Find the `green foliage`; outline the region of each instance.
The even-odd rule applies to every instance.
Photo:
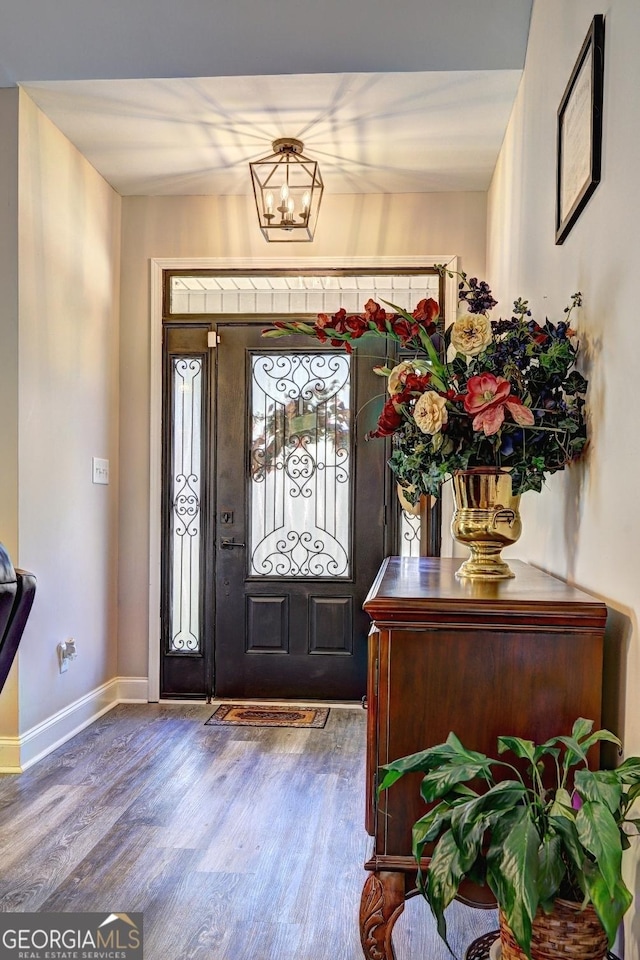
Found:
[[[640,821],[630,816],[632,804],[640,794],[640,757],[630,757],[615,770],[589,770],[588,750],[603,740],[620,745],[618,738],[607,730],[593,731],[593,722],[579,717],[569,735],[559,735],[538,746],[531,740],[510,736],[498,737],[498,757],[509,753],[526,765],[526,773],[504,759],[493,759],[464,747],[452,732],[446,742],[385,765],[379,791],[387,790],[406,773],[422,772],[421,796],[431,807],[413,826],[413,853],[419,864],[433,844],[428,871],[418,874],[418,886],[430,905],[440,934],[446,943],[445,911],[465,878],[489,885],[521,948],[530,958],[531,924],[539,907],[550,911],[556,896],[593,904],[612,946],[621,920],[633,899],[621,876],[622,852],[629,846],[628,836],[639,832]]]

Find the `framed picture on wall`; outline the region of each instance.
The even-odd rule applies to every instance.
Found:
[[[601,173],[604,59],[604,16],[595,15],[570,77],[558,109],[557,122],[556,244],[562,245],[600,181]]]

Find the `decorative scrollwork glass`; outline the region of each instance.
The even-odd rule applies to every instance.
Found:
[[[348,578],[351,573],[351,371],[350,358],[343,353],[321,352],[261,352],[252,353],[250,421],[251,433],[250,470],[250,576],[302,578]]]
[[[421,515],[417,516],[404,510],[400,510],[400,555],[406,557],[420,557],[421,533]]]
[[[195,653],[201,650],[200,615],[201,480],[202,360],[194,357],[174,357],[172,361],[173,431],[171,535],[172,569],[172,590],[170,652]]]

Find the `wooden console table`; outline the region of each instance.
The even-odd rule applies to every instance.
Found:
[[[561,732],[569,733],[575,719],[582,715],[600,725],[601,710],[603,641],[606,605],[525,563],[508,560],[516,578],[488,584],[459,581],[454,577],[461,560],[441,558],[387,558],[363,606],[373,620],[369,641],[366,827],[373,840],[373,852],[364,869],[370,871],[363,889],[360,912],[361,941],[366,960],[393,960],[392,930],[408,895],[415,891],[416,865],[411,852],[411,826],[425,811],[419,795],[420,774],[407,776],[377,799],[378,768],[393,760],[444,741],[452,729],[467,747],[495,756],[497,736],[507,734],[543,741]],[[469,886],[459,898],[474,906],[494,906],[489,889]]]

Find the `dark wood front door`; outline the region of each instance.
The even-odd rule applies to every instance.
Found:
[[[216,569],[214,686],[216,696],[345,699],[360,698],[366,691],[366,641],[369,622],[361,606],[385,552],[385,446],[382,441],[365,442],[365,434],[374,426],[380,404],[368,402],[380,395],[385,383],[371,372],[381,341],[362,342],[351,358],[342,350],[323,349],[313,340],[294,337],[272,341],[260,337],[261,324],[218,324],[216,395]]]

